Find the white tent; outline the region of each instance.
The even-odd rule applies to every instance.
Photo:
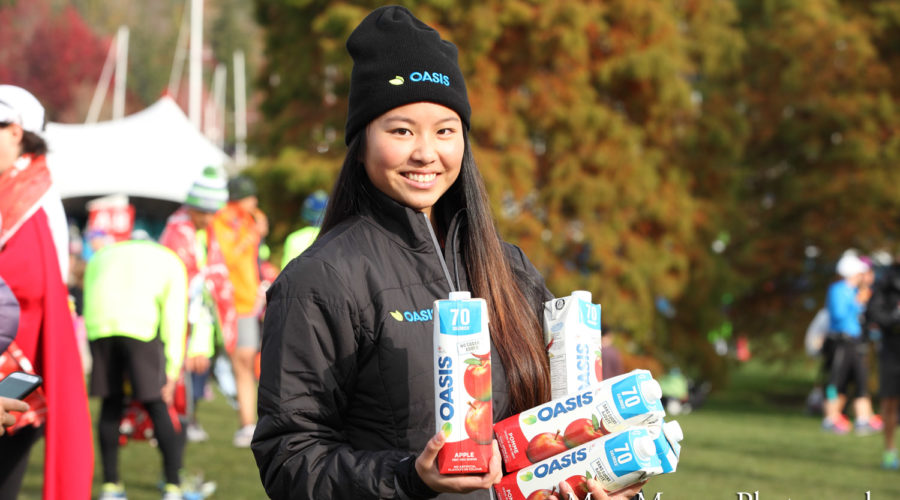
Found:
[[[183,201],[194,180],[198,178],[204,166],[212,165],[224,168],[228,156],[198,131],[171,98],[163,97],[148,108],[121,119],[93,124],[70,124],[48,123],[44,136],[50,151],[47,159],[54,181],[63,199],[120,194],[172,201],[179,203]]]

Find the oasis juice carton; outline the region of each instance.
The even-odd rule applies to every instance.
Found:
[[[666,415],[660,400],[662,391],[648,370],[636,370],[603,381],[585,390],[556,399],[502,420],[494,425],[494,431],[507,471],[514,471],[562,453],[609,433],[621,430],[628,426],[657,423]]]
[[[591,303],[591,293],[587,291],[574,291],[571,296],[547,301],[544,305],[544,329],[551,374],[551,397],[556,398],[583,390],[602,380],[601,339],[601,305]]]
[[[448,300],[439,300],[434,302],[435,396],[435,418],[437,431],[445,433],[446,441],[437,458],[440,472],[446,474],[487,473],[492,453],[493,423],[489,324],[486,304],[483,299],[472,299],[469,292],[451,292]]]
[[[655,434],[654,443],[657,454],[661,461],[662,473],[669,473],[673,472],[677,469],[677,465],[680,455],[681,447],[680,443],[683,439],[683,431],[677,421],[671,421],[664,423],[656,429],[651,429],[651,435]]]
[[[650,429],[645,426],[636,426],[594,440],[561,454],[506,475],[494,488],[500,500],[527,500],[544,499],[559,493],[558,484],[564,480],[571,485],[579,499],[584,500],[587,495],[586,480],[591,478],[599,482],[607,492],[614,492],[662,472],[660,460],[657,455]]]

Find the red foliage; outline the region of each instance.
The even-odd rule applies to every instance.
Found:
[[[110,42],[95,34],[73,7],[69,6],[57,12],[49,7],[47,0],[32,0],[27,2],[17,2],[10,6],[0,8],[0,26],[5,26],[0,32],[0,81],[21,86],[32,92],[47,108],[49,119],[66,113],[75,106],[76,90],[85,86],[93,88],[99,77]]]

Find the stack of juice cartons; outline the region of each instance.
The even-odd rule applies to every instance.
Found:
[[[601,381],[601,365],[599,361],[600,307],[590,303],[590,292],[575,292],[572,296],[545,303],[545,330],[550,358],[553,400],[495,424],[494,429],[508,474],[494,488],[502,500],[539,500],[557,492],[557,484],[567,481],[581,500],[587,496],[585,481],[593,477],[606,491],[613,492],[656,475],[674,471],[680,451],[681,430],[676,421],[665,423],[659,385],[646,370],[637,370]]]

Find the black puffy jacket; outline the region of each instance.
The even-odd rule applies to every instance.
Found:
[[[452,279],[455,289],[468,290],[457,238],[466,215],[458,212],[450,222],[446,244],[441,252],[425,215],[400,205],[378,192],[366,203],[360,215],[349,218],[319,238],[316,243],[287,266],[270,289],[263,335],[258,411],[259,419],[252,447],[267,494],[276,499],[349,499],[410,498],[398,484],[406,484],[399,475],[415,473],[408,460],[418,454],[435,432],[434,412],[432,307],[435,300],[448,298]],[[537,315],[550,296],[538,272],[517,247],[504,243],[505,252],[518,282]],[[495,421],[509,416],[507,386],[501,361],[494,350],[492,377]],[[486,489],[464,497],[490,499],[491,495]],[[448,499],[461,496],[444,494],[437,498]]]

